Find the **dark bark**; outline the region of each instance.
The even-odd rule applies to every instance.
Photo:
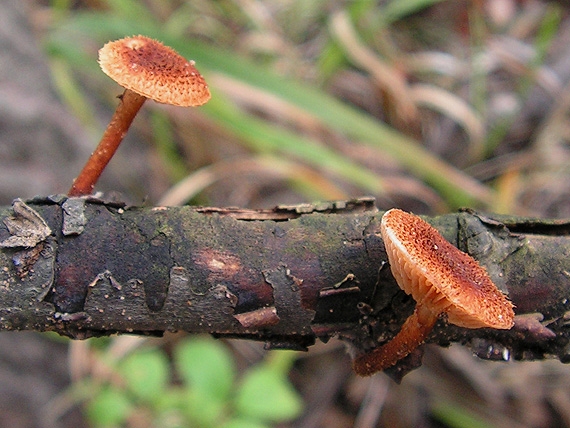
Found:
[[[355,201],[285,207],[262,211],[187,207],[128,207],[95,199],[52,197],[0,208],[0,330],[54,331],[73,338],[84,338],[118,332],[155,335],[176,330],[267,341],[269,347],[305,349],[318,338],[325,341],[336,334],[362,352],[393,335],[412,311],[415,303],[397,287],[386,265],[386,257],[379,231],[381,215],[369,198]],[[427,341],[441,345],[457,342],[471,345],[479,356],[494,359],[534,359],[554,356],[565,362],[570,361],[569,329],[570,315],[570,221],[552,221],[479,214],[467,211],[427,219],[452,243],[467,252],[487,268],[494,281],[516,305],[517,323],[511,331],[459,329],[440,320]]]

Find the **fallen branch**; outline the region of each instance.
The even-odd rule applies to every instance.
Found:
[[[324,341],[337,335],[362,352],[393,336],[414,308],[414,302],[398,288],[385,264],[386,258],[379,230],[381,216],[372,199],[282,207],[261,211],[234,209],[183,207],[130,207],[93,198],[70,198],[59,196],[23,202],[17,199],[12,207],[0,207],[0,330],[54,331],[76,339],[119,333],[155,335],[178,330],[266,341],[271,348],[307,349],[318,338]],[[483,264],[496,284],[516,304],[516,327],[507,331],[486,329],[468,330],[450,326],[441,318],[427,340],[443,346],[455,341],[470,345],[480,357],[495,359],[538,359],[551,356],[570,362],[570,247],[570,222],[483,215],[468,211],[428,219],[448,240]]]

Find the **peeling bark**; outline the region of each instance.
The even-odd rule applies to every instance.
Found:
[[[178,330],[266,341],[271,348],[305,349],[317,340],[339,336],[361,353],[392,337],[414,309],[414,302],[399,289],[391,276],[379,231],[381,215],[370,199],[312,205],[286,206],[264,211],[186,207],[130,207],[93,198],[70,198],[58,196],[24,202],[17,200],[12,206],[0,208],[0,330],[54,331],[76,339],[119,333],[155,335]],[[570,362],[570,222],[508,217],[466,211],[427,219],[452,243],[485,265],[495,283],[516,304],[516,326],[508,331],[484,329],[468,330],[448,325],[444,319],[439,320],[427,341],[444,346],[454,341],[469,344],[480,357],[499,360],[556,357],[563,362]],[[418,355],[411,355],[408,364],[414,365]]]

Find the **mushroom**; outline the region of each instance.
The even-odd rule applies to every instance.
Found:
[[[417,303],[414,313],[406,320],[398,334],[388,342],[354,359],[353,366],[356,373],[363,376],[368,376],[391,366],[409,354],[424,341],[440,316],[444,313],[448,322],[464,328],[479,328],[510,329],[514,324],[513,305],[498,289],[490,278],[485,268],[479,265],[472,257],[453,246],[434,228],[418,216],[393,208],[385,213],[381,222],[381,231],[392,273],[398,284],[407,294],[411,294]]]
[[[163,103],[179,106],[198,106],[207,102],[211,97],[207,84],[194,65],[194,61],[188,61],[172,49],[153,39],[139,35],[107,43],[99,51],[99,63],[102,71],[126,89],[120,98],[120,102],[100,142],[69,190],[69,196],[82,196],[90,194],[103,170],[113,156],[137,113],[147,98]]]

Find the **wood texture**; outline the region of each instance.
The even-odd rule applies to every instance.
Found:
[[[165,331],[180,330],[266,341],[269,347],[301,349],[336,335],[350,343],[354,353],[364,352],[393,336],[414,309],[414,302],[397,287],[389,271],[379,229],[381,215],[370,199],[312,205],[289,206],[263,211],[186,207],[131,207],[92,198],[87,199],[56,196],[0,207],[0,330],[54,331],[73,338],[125,333],[159,335]],[[568,321],[570,317],[570,222],[486,216],[469,211],[427,219],[451,242],[483,264],[500,289],[507,294],[516,306],[516,325],[511,331],[459,329],[440,319],[427,340],[444,346],[454,341],[470,345],[479,356],[492,359],[534,359],[554,356],[565,362],[570,360]]]

